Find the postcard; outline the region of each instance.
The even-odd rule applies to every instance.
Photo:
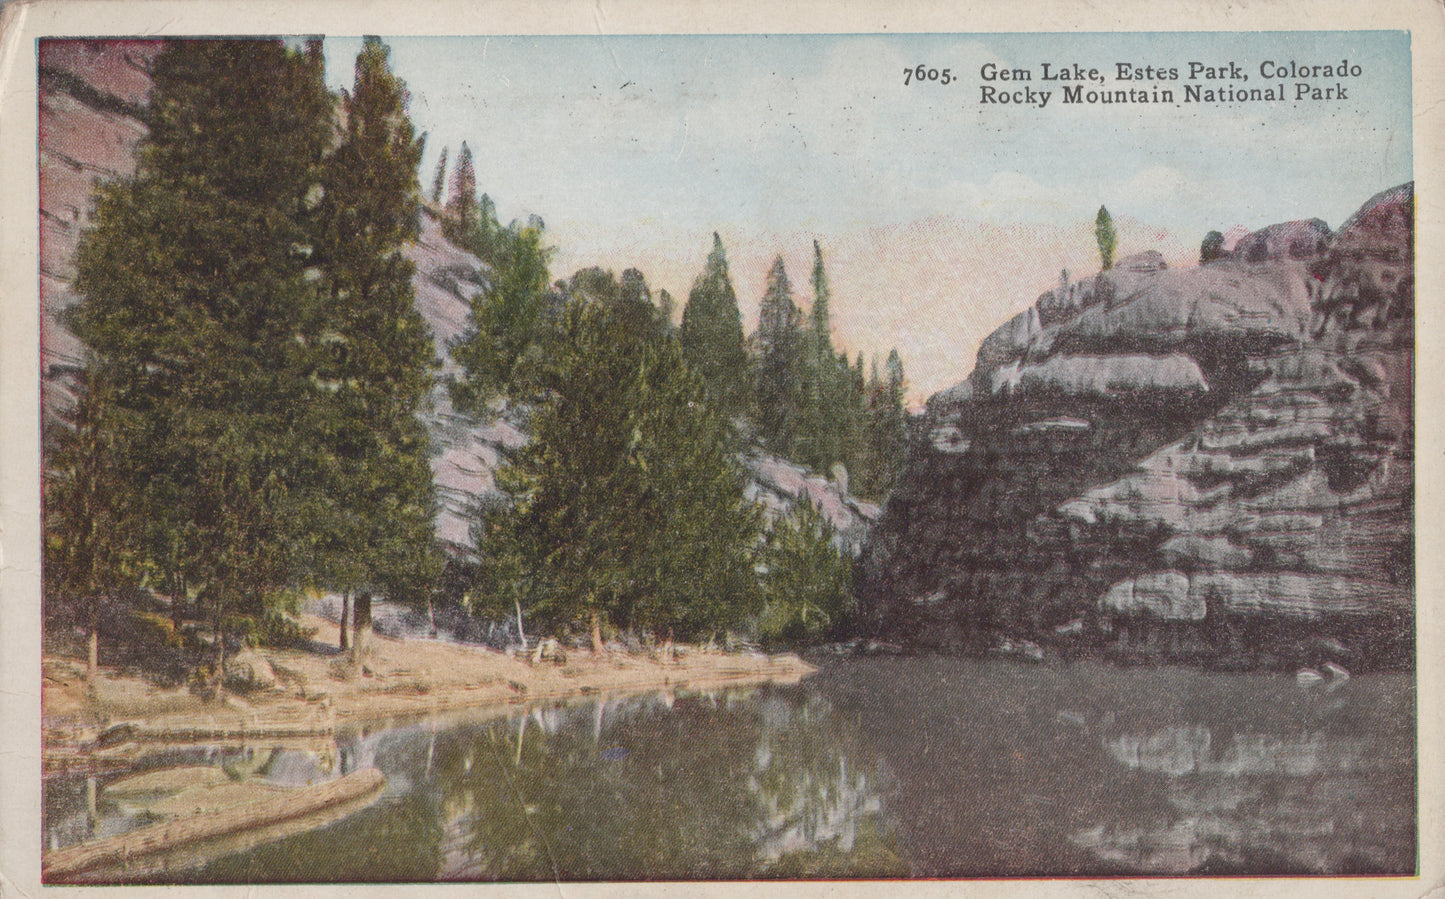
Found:
[[[1218,11],[1032,3],[986,15],[929,6],[690,10],[671,5],[474,8],[42,3],[7,6],[3,50],[6,130],[3,551],[6,754],[0,894],[93,895],[98,889],[425,892],[447,883],[514,891],[718,893],[735,891],[1425,895],[1441,886],[1436,526],[1437,378],[1415,347],[1436,328],[1441,26],[1421,2],[1359,11],[1285,4]]]

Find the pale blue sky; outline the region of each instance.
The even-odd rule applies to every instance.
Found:
[[[635,266],[683,301],[715,230],[722,232],[749,327],[772,255],[783,253],[796,288],[805,290],[812,239],[822,241],[834,279],[837,342],[872,354],[898,345],[918,398],[966,376],[979,339],[1051,285],[1060,267],[1093,270],[1092,219],[1102,202],[1121,224],[1121,253],[1153,248],[1184,264],[1206,232],[1317,215],[1336,227],[1374,192],[1412,178],[1409,35],[1402,32],[980,35],[388,38],[394,68],[412,90],[411,116],[429,136],[421,180],[428,185],[438,152],[468,142],[475,156],[479,188],[493,196],[503,220],[536,212],[546,220],[559,253],[553,272],[560,277],[583,265]],[[1186,68],[1190,61],[1238,63],[1258,88],[1263,61],[1335,64],[1344,59],[1361,67],[1361,77],[1341,79],[1349,99],[1298,103],[1283,104],[1067,106],[1056,83],[1042,83],[1040,64],[1098,66],[1112,91],[1115,62]],[[1054,91],[1044,109],[980,104],[982,64],[1033,69],[1032,89]],[[326,47],[333,86],[348,86],[359,39],[331,38]],[[921,63],[950,70],[957,83],[904,86],[903,68]],[[1184,77],[1168,86],[1183,100]]]

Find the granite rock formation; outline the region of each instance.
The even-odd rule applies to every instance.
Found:
[[[1377,194],[1334,234],[1318,219],[1272,226],[1241,240],[1233,256],[1196,268],[1166,269],[1160,259],[1129,257],[1092,279],[1059,286],[983,341],[969,379],[931,398],[916,428],[908,476],[893,494],[860,562],[860,603],[870,632],[929,647],[979,646],[1024,636],[1066,644],[1089,643],[1152,656],[1199,657],[1229,664],[1293,665],[1332,660],[1354,665],[1409,665],[1413,655],[1413,184]]]

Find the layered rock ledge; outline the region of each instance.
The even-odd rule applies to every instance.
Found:
[[[988,646],[1005,638],[1029,637],[1064,645],[1095,645],[1154,656],[1197,657],[1241,665],[1339,662],[1364,667],[1409,665],[1413,657],[1413,184],[1375,196],[1335,233],[1317,219],[1271,226],[1240,241],[1233,256],[1194,268],[1168,269],[1156,253],[1131,257],[1095,277],[1055,288],[983,341],[969,379],[931,398],[916,427],[908,475],[888,504],[860,562],[860,600],[867,629],[878,635],[931,647]]]

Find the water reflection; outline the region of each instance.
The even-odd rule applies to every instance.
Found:
[[[1289,676],[1203,672],[1182,668],[1118,668],[1104,664],[1043,665],[935,657],[861,660],[822,669],[811,686],[855,718],[892,778],[880,797],[913,876],[1030,876],[1153,873],[1413,873],[1415,865],[1414,685],[1409,674],[1379,674],[1355,678],[1337,690],[1303,689]]]
[[[632,696],[576,705],[529,708],[509,718],[447,724],[427,723],[361,736],[341,750],[343,765],[369,758],[388,776],[388,801],[322,833],[301,835],[207,867],[186,878],[195,881],[326,879],[331,863],[316,854],[351,859],[350,880],[531,881],[556,880],[737,878],[765,876],[878,876],[907,873],[883,820],[878,790],[887,777],[826,699],[798,688],[768,688],[707,694]]]
[[[233,776],[302,785],[374,765],[388,777],[383,800],[336,823],[204,863],[165,878],[193,882],[518,881],[647,879],[1030,876],[1153,873],[1412,873],[1416,859],[1413,678],[1397,674],[1359,675],[1335,692],[1302,689],[1289,677],[1161,669],[1120,669],[1101,664],[1045,665],[921,656],[832,661],[800,685],[714,693],[670,692],[519,709],[504,717],[386,723],[343,734],[331,745],[238,751],[195,750],[152,759],[147,767],[216,764]],[[46,837],[51,846],[112,834],[144,821],[107,795],[107,778],[50,780],[46,786]]]
[[[1172,810],[1147,823],[1113,821],[1073,833],[1070,840],[1104,860],[1135,871],[1182,873],[1193,871],[1281,873],[1384,872],[1408,870],[1409,825],[1374,812],[1383,795],[1408,788],[1412,767],[1393,763],[1371,736],[1339,734],[1309,728],[1295,733],[1236,733],[1220,740],[1208,726],[1171,726],[1148,734],[1126,733],[1102,742],[1109,757],[1124,768],[1165,777],[1164,798]]]

